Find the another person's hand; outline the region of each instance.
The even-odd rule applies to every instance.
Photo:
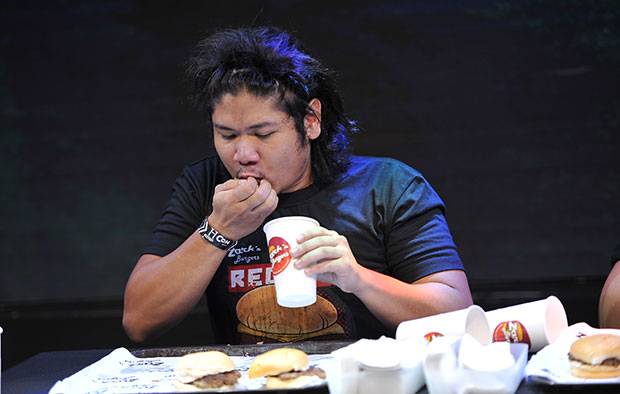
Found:
[[[292,256],[297,260],[295,264],[296,268],[304,269],[307,276],[316,276],[317,280],[334,284],[347,293],[355,293],[360,283],[360,276],[365,269],[358,264],[345,237],[334,231],[319,227],[306,231],[297,238],[298,246],[293,252]]]
[[[267,180],[263,179],[259,183],[253,178],[245,179],[231,179],[215,187],[213,199],[213,210],[207,219],[210,225],[226,237],[237,240],[253,232],[262,224],[266,217],[276,209],[278,201],[277,195]]]

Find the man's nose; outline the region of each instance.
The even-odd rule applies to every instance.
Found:
[[[259,155],[255,145],[247,135],[238,139],[235,151],[234,160],[242,164],[256,163],[259,159]]]

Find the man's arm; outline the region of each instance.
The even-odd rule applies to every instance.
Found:
[[[123,325],[128,335],[132,340],[140,342],[157,335],[184,318],[199,301],[219,266],[226,252],[206,243],[196,231],[182,245],[173,252],[164,257],[146,254],[140,257],[128,281],[124,297],[124,304]]]
[[[372,313],[388,327],[393,328],[403,321],[464,308],[472,304],[472,300],[467,280],[464,271],[452,270],[435,273],[422,278],[412,283],[407,283],[361,266],[356,260],[345,237],[335,232],[321,227],[306,232],[298,238],[299,246],[293,252],[293,257],[298,259],[295,265],[299,268],[304,268],[307,275],[316,275],[317,279],[337,285],[343,291],[355,294],[368,308]]]
[[[599,303],[599,324],[601,328],[607,327],[610,328],[620,328],[620,260],[615,262],[613,267],[606,280],[601,293]]]
[[[186,316],[201,298],[222,261],[226,252],[206,242],[196,230],[176,249],[168,255],[161,257],[149,254],[141,256],[130,277],[125,292],[124,301],[123,327],[133,341],[143,341],[166,330]],[[277,195],[267,180],[262,180],[259,185],[252,177],[247,180],[230,180],[216,187],[213,199],[213,210],[207,221],[226,237],[237,240],[254,231],[277,206]]]
[[[403,321],[465,308],[472,304],[472,300],[465,272],[458,270],[444,271],[427,276],[412,283],[406,283],[394,278],[363,268],[359,288],[353,293],[361,299],[371,312],[388,327],[394,328]]]

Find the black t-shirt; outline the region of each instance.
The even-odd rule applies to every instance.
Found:
[[[278,208],[265,221],[284,216],[306,216],[314,218],[324,227],[345,236],[358,263],[373,270],[409,283],[436,272],[463,268],[444,216],[444,205],[436,193],[419,172],[394,159],[353,156],[348,170],[334,183],[321,189],[313,185],[295,192],[279,194]],[[271,271],[265,237],[261,226],[253,233],[241,239],[236,247],[227,253],[206,292],[217,341],[223,343],[251,343],[259,341],[294,341],[308,339],[339,339],[376,338],[382,335],[394,335],[366,307],[357,297],[327,283],[319,283],[317,304],[303,308],[283,308],[276,304]],[[173,251],[193,233],[212,209],[212,198],[215,186],[231,178],[218,157],[209,157],[187,166],[175,183],[170,201],[162,216],[144,253],[163,256]]]

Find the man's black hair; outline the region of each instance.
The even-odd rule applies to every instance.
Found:
[[[193,86],[192,101],[198,108],[205,110],[210,124],[214,106],[225,93],[235,94],[243,90],[259,96],[274,96],[278,98],[282,110],[290,115],[293,119],[302,144],[307,143],[304,127],[304,117],[312,111],[308,103],[315,97],[321,102],[321,132],[318,138],[311,141],[311,159],[314,184],[323,185],[333,182],[345,170],[349,162],[349,136],[357,131],[356,123],[346,117],[341,99],[331,73],[317,60],[306,53],[296,39],[284,31],[268,27],[221,30],[200,41],[189,63],[187,73]]]

